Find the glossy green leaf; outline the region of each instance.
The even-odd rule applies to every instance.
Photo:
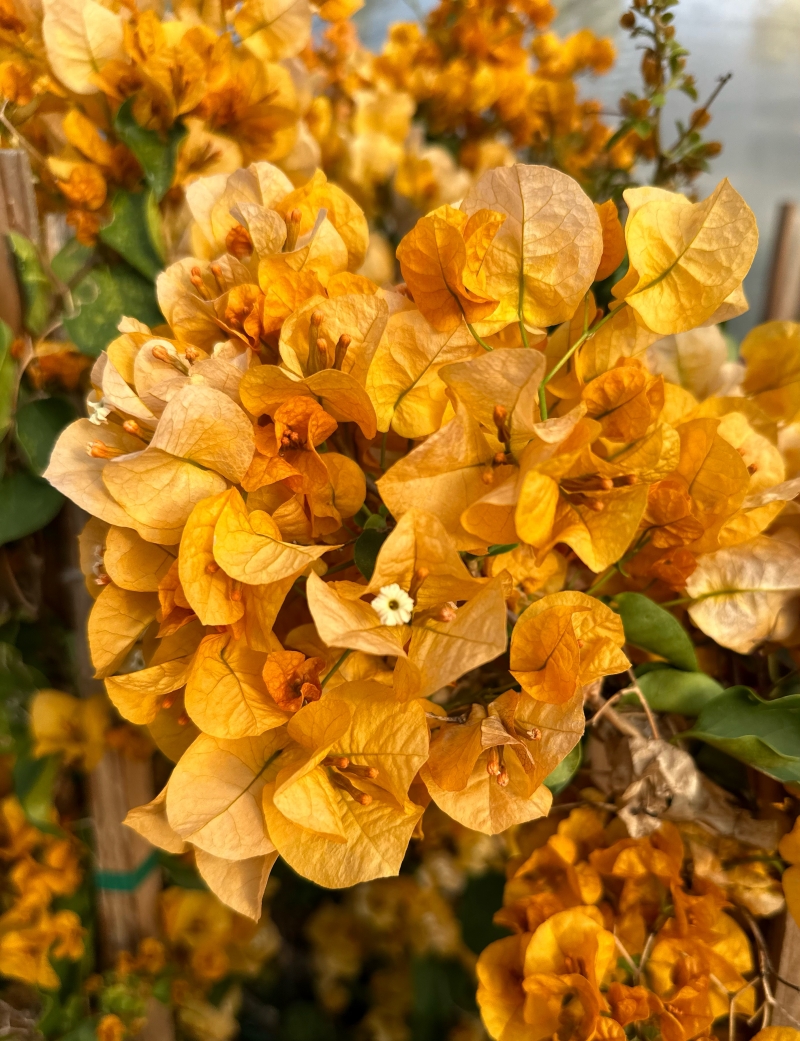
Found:
[[[58,512],[63,502],[63,496],[45,480],[26,471],[19,471],[3,478],[0,482],[0,545],[19,539],[40,529],[52,520]]]
[[[11,347],[14,341],[14,336],[10,327],[0,319],[0,438],[4,434],[10,423],[13,411],[17,380],[17,364],[11,353]]]
[[[22,290],[24,305],[24,326],[34,336],[40,335],[46,328],[53,300],[53,290],[49,279],[43,268],[36,245],[29,239],[17,232],[8,232],[8,237],[15,260],[17,273]]]
[[[651,708],[659,712],[671,712],[689,716],[698,716],[706,704],[723,693],[723,687],[714,679],[701,672],[688,672],[668,667],[651,669],[637,677],[639,685]],[[638,704],[640,699],[634,694],[629,694],[622,699],[622,704]]]
[[[556,768],[545,778],[543,783],[555,796],[559,794],[569,785],[580,767],[582,760],[582,745],[579,741]]]
[[[698,671],[698,665],[693,645],[687,633],[672,614],[641,593],[625,592],[616,595],[610,604],[619,613],[623,623],[626,640],[633,645],[661,657],[677,668],[690,671]]]
[[[384,531],[369,527],[363,531],[356,541],[354,548],[354,561],[361,574],[369,581],[372,577],[375,567],[378,554],[390,532]]]
[[[164,321],[157,304],[154,285],[126,264],[120,263],[112,268],[104,266],[93,269],[76,286],[73,294],[78,310],[75,316],[64,320],[64,326],[69,336],[82,352],[93,357],[98,356],[118,334],[118,324],[122,316],[134,317],[151,327]]]
[[[51,269],[56,277],[66,284],[70,284],[73,280],[90,261],[95,252],[94,247],[82,244],[77,238],[73,238],[63,246],[51,261]]]
[[[70,422],[77,418],[77,412],[71,402],[64,398],[52,397],[32,401],[18,409],[16,416],[16,440],[26,462],[35,473],[40,474],[46,469],[53,446],[58,435]]]
[[[150,225],[148,200],[152,193],[133,193],[118,191],[111,202],[112,221],[99,232],[100,239],[118,253],[134,268],[146,278],[154,280],[163,267],[163,262],[152,242],[149,230]]]
[[[783,782],[800,782],[800,695],[792,695],[773,701],[764,701],[748,688],[739,686],[728,689],[705,706],[691,731],[681,732],[681,738],[697,738]]]
[[[130,97],[120,107],[114,120],[114,127],[121,140],[131,149],[143,169],[146,181],[155,194],[157,201],[161,200],[171,186],[174,177],[178,148],[186,133],[186,128],[179,122],[175,123],[166,135],[162,136],[158,132],[141,127],[133,115],[134,98]]]

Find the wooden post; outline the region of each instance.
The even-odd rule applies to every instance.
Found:
[[[0,316],[16,335],[22,331],[22,304],[17,281],[14,259],[6,237],[9,231],[17,231],[39,245],[40,235],[31,167],[26,152],[15,149],[0,149],[0,240]]]
[[[129,809],[151,800],[154,794],[152,762],[133,761],[109,749],[89,778],[90,811],[94,827],[96,866],[99,882],[116,880],[113,876],[130,875],[153,855],[153,847],[121,823]],[[10,231],[18,231],[38,245],[42,244],[31,167],[25,151],[0,148],[0,317],[18,334],[22,332],[23,309],[13,257],[5,236]],[[101,957],[106,965],[112,964],[120,950],[134,951],[140,939],[159,933],[158,904],[161,882],[159,870],[154,870],[137,886],[130,890],[98,887]],[[94,678],[85,631],[91,602],[79,565],[77,537],[89,516],[69,502],[63,512],[65,535],[65,567],[61,575],[69,620],[75,633],[78,693],[85,697],[102,691],[102,683]],[[140,1035],[141,1041],[173,1041],[174,1027],[170,1011],[154,999],[148,1005],[148,1025]],[[63,243],[63,235],[48,235],[48,248],[54,253]]]
[[[763,320],[795,320],[800,318],[800,208],[795,202],[785,202],[779,208],[777,233],[771,268]]]
[[[154,797],[152,763],[129,759],[109,748],[97,768],[89,775],[89,791],[94,831],[96,868],[102,882],[104,876],[132,874],[153,854],[153,847],[122,823],[129,809],[149,801]],[[131,890],[98,887],[98,908],[102,925],[100,943],[103,961],[110,966],[122,950],[134,951],[141,938],[158,934],[157,904],[160,887],[158,871],[153,871],[141,885]],[[61,577],[68,590],[70,621],[74,630],[79,692],[83,697],[104,692],[102,682],[94,678],[86,633],[86,625],[92,602],[78,564],[77,538],[89,516],[72,503],[68,503],[65,512],[70,565]]]
[[[150,801],[154,795],[152,761],[132,760],[109,748],[89,778],[89,801],[94,830],[100,952],[102,962],[109,967],[121,951],[134,951],[142,938],[160,933],[158,910],[161,879],[159,870],[153,870],[133,889],[103,888],[102,883],[116,876],[132,875],[152,857],[155,848],[122,823],[129,809]],[[95,678],[89,652],[86,624],[92,602],[78,563],[78,536],[89,516],[72,503],[68,503],[65,512],[70,565],[62,575],[62,580],[67,587],[71,618],[75,639],[79,692],[83,697],[102,692],[103,684]],[[174,1041],[174,1027],[170,1010],[154,999],[148,1004],[146,1028],[138,1036],[141,1041]]]
[[[794,202],[785,202],[780,206],[778,214],[778,228],[764,312],[764,320],[793,320],[800,317],[800,207]],[[773,980],[776,1005],[771,1022],[775,1026],[797,1027],[800,1020],[800,992],[791,986],[800,987],[800,929],[790,914],[786,911],[774,924],[771,937],[771,955],[779,976],[789,984]]]

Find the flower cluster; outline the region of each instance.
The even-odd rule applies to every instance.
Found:
[[[735,407],[714,411],[648,369],[643,352],[658,340],[742,311],[741,283],[757,244],[753,214],[726,181],[702,204],[662,191],[631,189],[624,233],[612,203],[596,208],[572,179],[549,168],[518,165],[485,172],[458,208],[444,207],[421,219],[397,249],[405,285],[382,288],[356,272],[367,249],[367,225],[359,208],[320,172],[297,190],[275,166],[259,162],[226,178],[199,179],[188,190],[195,254],[158,277],[159,304],[171,328],[162,334],[128,318],[92,371],[91,417],[68,426],[52,452],[48,480],[93,515],[82,537],[83,561],[95,602],[88,625],[93,664],[122,716],[144,726],[177,765],[162,795],[129,816],[131,826],[173,853],[192,848],[207,885],[239,911],[257,918],[269,869],[279,854],[305,876],[332,888],[395,873],[428,799],[466,826],[491,834],[547,813],[552,799],[545,780],[581,738],[585,687],[629,667],[621,617],[591,593],[620,566],[658,591],[706,582],[721,554],[751,553],[768,538],[758,535],[796,494],[773,444]],[[590,288],[628,256],[607,312],[597,307]],[[691,609],[694,621],[717,638],[718,599],[708,594]]]
[[[149,936],[141,941],[135,954],[122,951],[112,972],[88,978],[83,988],[92,1007],[98,1041],[118,1041],[138,1035],[147,1020],[147,1003],[155,999],[173,1008],[183,1037],[200,1041],[228,1041],[236,1035],[238,1027],[235,1015],[242,995],[236,981],[253,976],[276,954],[280,941],[273,924],[267,918],[258,925],[225,907],[210,892],[170,886],[161,895],[162,941]],[[212,988],[221,985],[225,990],[212,1004],[207,998]]]
[[[0,17],[0,91],[5,99],[3,132],[15,143],[20,138],[36,161],[41,206],[46,209],[64,209],[81,242],[92,242],[114,214],[114,196],[146,186],[158,202],[171,189],[170,203],[180,203],[183,188],[200,176],[228,173],[253,160],[284,160],[291,169],[293,156],[303,151],[300,130],[304,70],[299,64],[294,78],[290,64],[309,42],[312,8],[305,2],[287,5],[271,0],[252,0],[235,8],[220,4],[214,13],[192,2],[175,4],[174,17],[168,20],[146,5],[103,5],[93,0],[49,0],[38,7],[10,1]],[[182,231],[181,209],[170,207],[162,232],[173,246]]]
[[[78,889],[83,875],[76,843],[68,837],[42,831],[31,824],[15,796],[9,794],[0,803],[0,859],[3,863],[3,909],[0,918],[0,974],[45,989],[58,987],[60,979],[50,959],[73,961],[81,959],[84,953],[84,930],[78,915],[74,910],[54,908],[54,902],[71,895]]]
[[[443,204],[457,202],[479,175],[489,168],[513,164],[516,156],[553,165],[584,181],[603,173],[628,171],[636,156],[638,138],[630,132],[611,143],[612,131],[601,121],[599,102],[580,100],[575,79],[584,73],[602,75],[612,66],[615,56],[613,44],[585,29],[562,41],[547,28],[557,12],[549,2],[478,4],[461,0],[442,0],[422,22],[393,23],[381,54],[373,54],[361,46],[351,21],[333,22],[308,58],[313,74],[325,77],[306,115],[306,125],[319,146],[322,166],[355,196],[382,230],[408,226],[410,208],[423,213]]]
[[[575,78],[583,73],[605,74],[616,59],[613,44],[584,28],[563,40],[548,29],[557,11],[547,0],[477,3],[466,0],[442,0],[429,15],[423,28],[415,23],[399,23],[391,26],[388,42],[376,63],[376,72],[388,84],[411,95],[435,137],[453,137],[459,142],[463,166],[480,171],[495,164],[503,139],[531,158],[543,159],[581,179],[593,163],[624,169],[631,165],[636,153],[620,142],[607,156],[603,150],[612,133],[601,119],[599,103],[579,100]]]
[[[487,1028],[493,1038],[583,1038],[595,1036],[623,1039],[632,1025],[638,1037],[657,1036],[679,1040],[709,1035],[714,1021],[722,1015],[753,1015],[756,991],[747,979],[755,965],[750,939],[730,909],[742,892],[746,908],[751,901],[747,886],[720,887],[719,859],[710,850],[715,838],[698,826],[681,829],[666,821],[650,837],[630,838],[622,821],[588,802],[526,837],[531,850],[510,860],[503,908],[495,918],[515,934],[489,945],[480,957],[478,998]],[[727,856],[738,854],[754,882],[764,871],[752,848],[728,842]],[[774,914],[781,906],[780,892],[773,879],[771,900],[760,899],[759,913]],[[587,799],[600,796],[584,789]]]

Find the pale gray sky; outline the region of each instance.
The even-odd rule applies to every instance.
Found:
[[[711,132],[724,142],[724,152],[713,164],[712,173],[699,180],[698,191],[703,196],[725,175],[752,206],[759,223],[761,246],[746,286],[752,311],[736,321],[738,335],[760,320],[777,207],[784,200],[800,201],[800,0],[681,0],[676,17],[677,36],[690,52],[689,66],[696,76],[701,97],[708,95],[718,75],[732,70],[734,76],[715,103]],[[613,105],[626,88],[637,83],[638,54],[618,28],[618,18],[628,5],[615,0],[554,0],[561,12],[554,28],[565,34],[584,24],[614,37],[620,51],[618,63],[609,75],[586,82],[585,91]],[[369,0],[360,15],[362,37],[372,48],[380,45],[390,21],[414,19],[410,2],[425,11],[432,6],[432,0]],[[687,98],[677,104],[685,115],[692,109]]]

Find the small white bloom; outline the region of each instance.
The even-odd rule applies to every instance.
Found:
[[[87,400],[87,404],[89,412],[89,421],[95,425],[100,426],[106,422],[111,410],[105,405],[105,400],[101,398],[99,401]]]
[[[376,611],[383,625],[392,626],[408,623],[411,619],[415,601],[396,583],[381,588],[379,593],[371,603],[372,608]]]

